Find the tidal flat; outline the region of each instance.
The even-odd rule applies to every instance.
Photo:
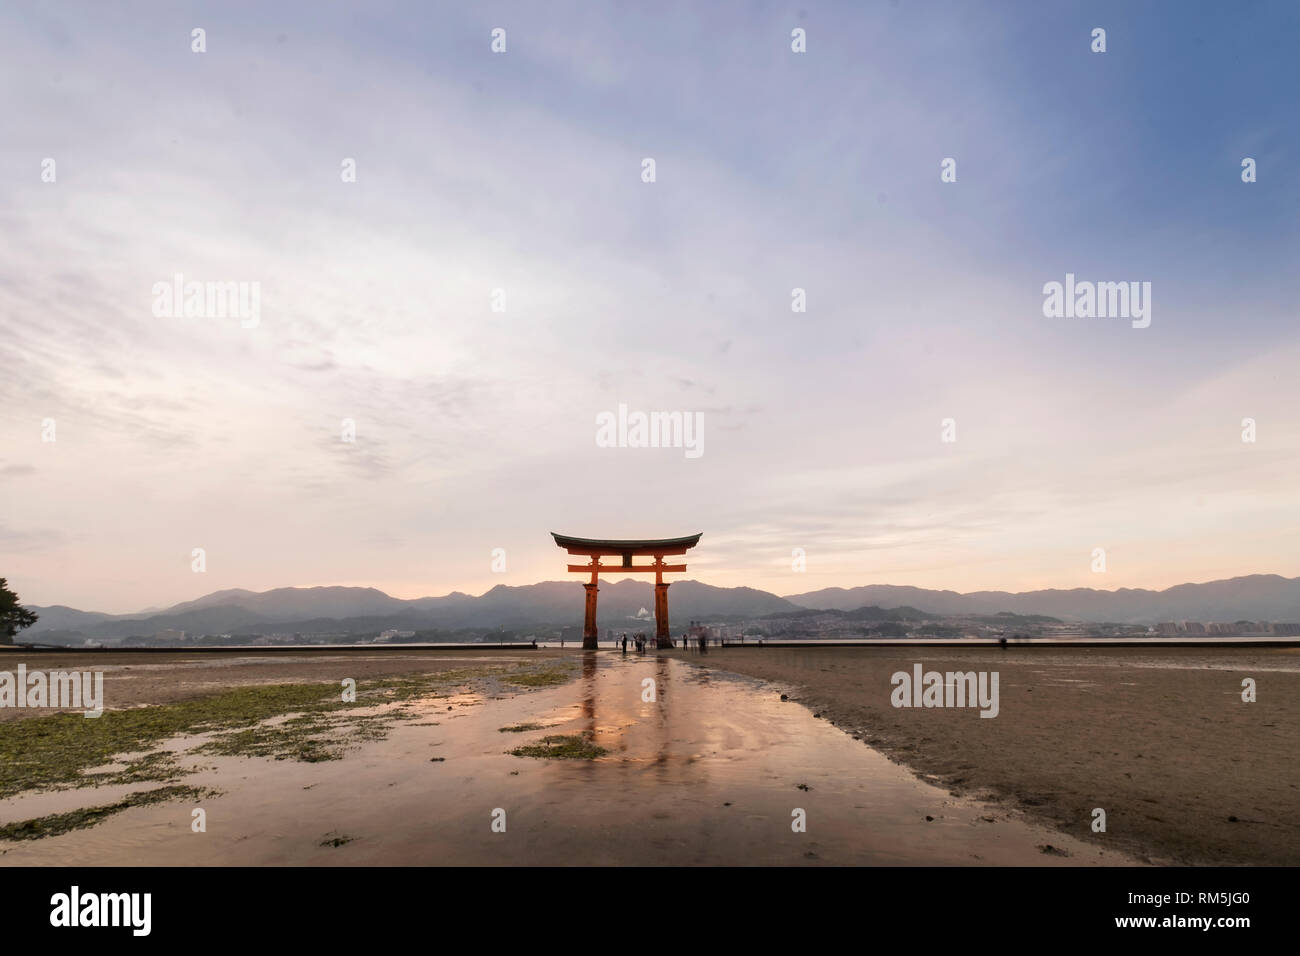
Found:
[[[1021,811],[934,786],[780,693],[771,681],[715,669],[723,652],[700,661],[602,651],[475,652],[331,651],[274,655],[24,655],[29,668],[96,668],[105,671],[106,710],[102,718],[49,714],[0,722],[2,745],[18,759],[4,772],[0,822],[11,837],[0,841],[0,865],[208,865],[929,864],[1125,865],[1137,862],[1112,842],[1046,827]],[[339,696],[344,679],[356,681],[356,701]]]
[[[1092,844],[1106,844],[1145,862],[1238,865],[1300,865],[1300,648],[1013,646],[1008,648],[894,647],[724,648],[687,656],[693,664],[717,672],[746,674],[783,690],[791,700],[954,794],[985,799]],[[1000,709],[996,719],[981,719],[973,709],[894,707],[891,700],[893,674],[911,672],[918,663],[928,672],[999,672]],[[1106,833],[1092,832],[1096,809],[1105,810]],[[1243,680],[1254,681],[1255,702],[1243,701]]]

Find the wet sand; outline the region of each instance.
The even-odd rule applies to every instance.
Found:
[[[362,743],[342,760],[317,763],[204,755],[184,783],[220,789],[221,796],[128,809],[97,826],[39,840],[0,843],[0,864],[538,865],[603,864],[1012,864],[1079,865],[1131,863],[1108,844],[1061,835],[1010,812],[930,785],[796,704],[786,703],[759,681],[663,657],[603,653],[555,652],[583,663],[578,678],[563,686],[492,697],[471,693],[418,703],[416,719],[395,724],[386,739]],[[0,823],[116,800],[139,785],[18,795],[0,803]],[[126,664],[164,668],[120,682],[108,705],[121,706],[130,687],[138,698],[165,692],[178,673],[193,684],[211,681],[180,657]],[[583,734],[608,753],[593,760],[561,760],[513,756],[507,751],[554,734]],[[304,679],[293,662],[229,665],[230,677],[266,679],[263,667],[275,668],[280,681]],[[464,666],[465,659],[491,656],[411,654],[404,670]],[[197,804],[207,813],[207,833],[191,833],[191,812]],[[393,654],[372,655],[376,667],[398,666]],[[57,664],[27,661],[29,667],[76,667],[67,655]],[[500,728],[529,723],[542,726],[522,733],[503,733]],[[799,815],[806,817],[806,833],[791,829]],[[645,700],[647,679],[654,680],[655,700]],[[505,832],[492,830],[504,813]],[[335,680],[339,662],[325,664]]]
[[[1300,650],[1293,648],[930,648],[817,648],[715,648],[705,655],[674,653],[706,668],[746,674],[772,683],[770,694],[785,690],[802,706],[955,793],[988,797],[1093,845],[1111,846],[1158,863],[1291,865],[1300,864]],[[891,675],[918,662],[937,671],[997,670],[1000,674],[1000,716],[982,720],[974,710],[895,708],[890,704]],[[1091,834],[1092,809],[1099,807],[1107,812],[1107,833]],[[1245,704],[1240,696],[1245,676],[1257,681],[1258,702]]]

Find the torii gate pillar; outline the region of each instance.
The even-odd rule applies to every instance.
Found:
[[[598,636],[597,625],[597,603],[598,583],[588,583],[583,585],[586,593],[583,644],[583,649],[596,649]]]
[[[655,591],[656,643],[659,647],[666,647],[670,638],[667,595],[669,584],[658,581],[655,586]]]

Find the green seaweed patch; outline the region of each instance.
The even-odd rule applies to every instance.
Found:
[[[583,759],[590,760],[607,754],[608,750],[591,742],[587,735],[547,735],[537,744],[521,746],[509,752],[514,756],[559,759]]]
[[[525,732],[542,729],[543,725],[535,723],[523,723],[499,728],[499,732],[506,733],[516,733]]]
[[[85,775],[87,769],[114,762],[115,755],[139,753],[172,736],[234,726],[250,726],[268,717],[317,705],[339,695],[329,683],[241,687],[214,696],[153,706],[105,711],[99,718],[86,718],[79,714],[62,713],[12,720],[0,724],[0,799],[28,790],[64,788],[113,782],[113,773]],[[149,768],[138,763],[119,773],[145,775]],[[152,770],[161,770],[161,758],[152,758]]]
[[[181,766],[176,753],[163,750],[157,750],[125,761],[125,766],[118,770],[91,772],[83,771],[81,784],[97,787],[104,785],[126,785],[149,782],[170,783],[178,781],[193,770]]]
[[[505,673],[502,665],[453,669],[403,677],[387,677],[358,682],[356,702],[343,702],[338,684],[329,682],[246,686],[195,699],[104,712],[98,719],[65,712],[0,722],[0,800],[26,791],[155,780],[168,783],[184,775],[176,756],[157,751],[131,761],[124,770],[97,773],[88,771],[114,762],[114,757],[149,751],[168,738],[214,732],[220,736],[190,752],[259,756],[314,762],[337,759],[356,743],[383,738],[386,724],[417,717],[407,703],[442,694],[480,680],[496,678],[528,686],[547,686],[570,679],[570,673],[533,664]],[[355,709],[393,704],[383,714],[355,715]],[[288,715],[288,719],[268,726],[265,721]]]
[[[171,783],[179,780],[190,771],[180,765],[177,754],[169,751],[159,750],[144,755],[128,763],[124,769],[109,774],[97,784],[122,785],[149,782],[158,782]],[[99,775],[88,774],[85,776],[93,778]]]
[[[574,677],[572,671],[565,669],[549,669],[539,671],[507,674],[503,679],[508,683],[526,687],[541,687],[554,686],[566,683]]]
[[[193,801],[217,795],[219,791],[202,789],[189,786],[169,786],[153,790],[133,793],[115,803],[76,810],[8,824],[0,826],[0,840],[16,841],[40,839],[94,826],[102,822],[110,816],[134,807],[146,806],[174,800],[188,800]]]
[[[295,716],[287,720],[224,733],[195,748],[193,752],[229,756],[259,757],[313,763],[342,759],[348,751],[363,742],[383,739],[387,734],[386,722],[400,719],[401,713],[382,715],[352,715],[325,713],[310,713]]]

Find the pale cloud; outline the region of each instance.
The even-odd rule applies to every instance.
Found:
[[[1086,179],[1061,137],[1071,120],[1007,96],[1004,24],[954,7],[923,23],[907,10],[809,12],[809,58],[791,60],[786,12],[674,5],[617,19],[583,4],[509,8],[510,54],[487,53],[488,12],[395,5],[349,17],[331,8],[233,11],[199,5],[211,22],[208,55],[188,53],[189,15],[119,18],[93,5],[4,15],[2,108],[11,121],[0,163],[0,346],[6,493],[39,479],[40,495],[6,496],[1,516],[18,556],[5,569],[26,600],[122,611],[219,589],[318,583],[370,584],[407,597],[503,584],[487,565],[492,547],[508,549],[511,584],[563,576],[547,531],[630,536],[706,532],[691,565],[708,581],[790,591],[874,582],[1000,588],[1086,585],[1089,548],[1118,548],[1106,586],[1163,586],[1218,570],[1294,572],[1294,541],[1277,533],[1300,517],[1285,484],[1300,462],[1287,384],[1296,340],[1273,284],[1203,288],[1204,249],[1186,250],[1159,214],[1093,222],[1134,169]],[[1041,283],[1093,268],[1157,281],[1156,320],[1148,331],[1042,318]],[[704,458],[595,447],[594,415],[619,404],[705,413]],[[151,287],[174,276],[261,283],[261,323],[153,316]],[[1073,62],[1062,68],[1068,103],[1090,95]],[[937,161],[958,154],[960,183],[942,193]],[[1254,413],[1262,440],[1243,449],[1236,422]],[[59,159],[59,183],[39,183],[39,158]],[[790,548],[809,549],[809,573],[788,572]],[[1240,268],[1264,274],[1282,239]],[[209,573],[189,573],[194,546],[209,549]],[[641,157],[657,158],[659,182],[639,182]],[[1226,301],[1253,321],[1234,330],[1222,318]],[[942,446],[938,423],[954,416],[959,442]],[[809,312],[789,311],[794,286],[808,289]],[[358,183],[339,181],[343,158],[357,159]],[[58,421],[58,442],[41,442],[43,419]],[[356,443],[339,440],[343,418],[356,421]],[[494,288],[506,290],[507,312],[490,311]]]

